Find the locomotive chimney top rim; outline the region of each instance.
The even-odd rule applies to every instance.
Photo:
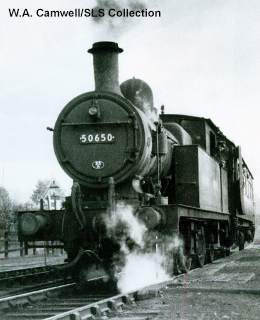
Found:
[[[87,51],[92,54],[106,52],[119,53],[123,52],[123,49],[121,48],[119,48],[118,43],[114,42],[106,41],[103,41],[99,42],[95,42],[92,47],[92,48]]]

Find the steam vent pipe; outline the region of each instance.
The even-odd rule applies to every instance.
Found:
[[[118,54],[124,51],[120,48],[119,48],[117,43],[113,42],[97,42],[93,44],[92,48],[87,51],[93,55],[94,72],[95,82],[95,91],[108,91],[116,93],[122,95],[119,85],[118,59]]]

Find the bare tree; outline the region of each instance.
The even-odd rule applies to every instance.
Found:
[[[47,197],[49,192],[49,188],[52,182],[52,180],[38,180],[36,187],[32,194],[31,199],[36,205],[38,205],[40,204],[40,200],[42,199],[45,201]],[[64,198],[64,192],[59,187],[58,194],[61,198]],[[47,207],[47,202],[46,205]]]
[[[1,187],[0,188],[0,228],[3,229],[8,230],[10,227],[13,221],[14,217],[13,204],[12,200],[11,200],[8,192],[5,188]]]
[[[36,187],[35,191],[34,189],[31,198],[32,201],[37,205],[41,204],[40,203],[40,200],[43,199],[45,200],[48,194],[48,189],[51,182],[50,180],[44,180],[46,181],[40,180],[38,180]]]

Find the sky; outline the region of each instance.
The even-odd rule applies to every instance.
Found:
[[[77,8],[95,8],[98,4],[96,0],[38,0],[34,1],[22,0],[2,0],[0,6],[0,96],[1,100],[0,115],[0,148],[1,186],[7,189],[12,199],[21,203],[28,201],[39,179],[57,181],[66,194],[70,194],[72,181],[60,167],[54,153],[52,141],[52,132],[46,130],[47,127],[54,127],[56,119],[63,108],[68,102],[78,95],[94,89],[93,68],[92,56],[86,52],[97,41],[116,41],[124,51],[119,57],[119,76],[121,82],[133,77],[139,78],[150,84],[154,95],[155,107],[160,110],[161,105],[165,105],[165,113],[187,114],[211,119],[229,139],[242,148],[243,157],[254,177],[255,196],[260,198],[260,73],[260,2],[251,0],[185,0],[142,1],[144,7],[150,10],[160,10],[162,16],[158,18],[101,18],[97,21],[89,17],[36,17],[36,10],[40,8],[44,10],[73,10]],[[109,8],[117,7],[120,3],[123,8],[138,5],[133,0],[109,1]],[[19,8],[22,13],[26,8],[32,17],[10,17],[8,9]],[[99,0],[99,6],[105,8],[106,1]]]

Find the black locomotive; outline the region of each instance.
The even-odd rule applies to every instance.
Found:
[[[73,180],[71,196],[66,198],[64,209],[47,211],[42,208],[37,212],[21,212],[19,219],[19,241],[61,240],[68,255],[68,268],[82,265],[101,264],[112,278],[115,257],[122,250],[121,245],[123,240],[129,252],[139,246],[127,230],[128,226],[122,220],[112,232],[109,228],[107,222],[112,221],[114,213],[129,205],[133,213],[133,217],[145,226],[146,250],[150,251],[156,247],[168,254],[174,262],[175,269],[185,271],[190,268],[191,263],[202,266],[206,261],[213,261],[215,253],[228,254],[231,247],[236,246],[243,250],[245,242],[253,239],[254,229],[253,177],[241,154],[241,149],[223,135],[217,126],[209,119],[184,115],[164,114],[164,109],[158,116],[153,104],[153,97],[151,89],[144,81],[134,78],[126,81],[119,86],[118,79],[118,54],[123,51],[115,42],[96,42],[89,51],[94,58],[95,91],[82,94],[69,102],[61,112],[56,122],[53,135],[55,153],[62,168]],[[183,245],[176,250],[171,242],[177,235],[182,241]]]

